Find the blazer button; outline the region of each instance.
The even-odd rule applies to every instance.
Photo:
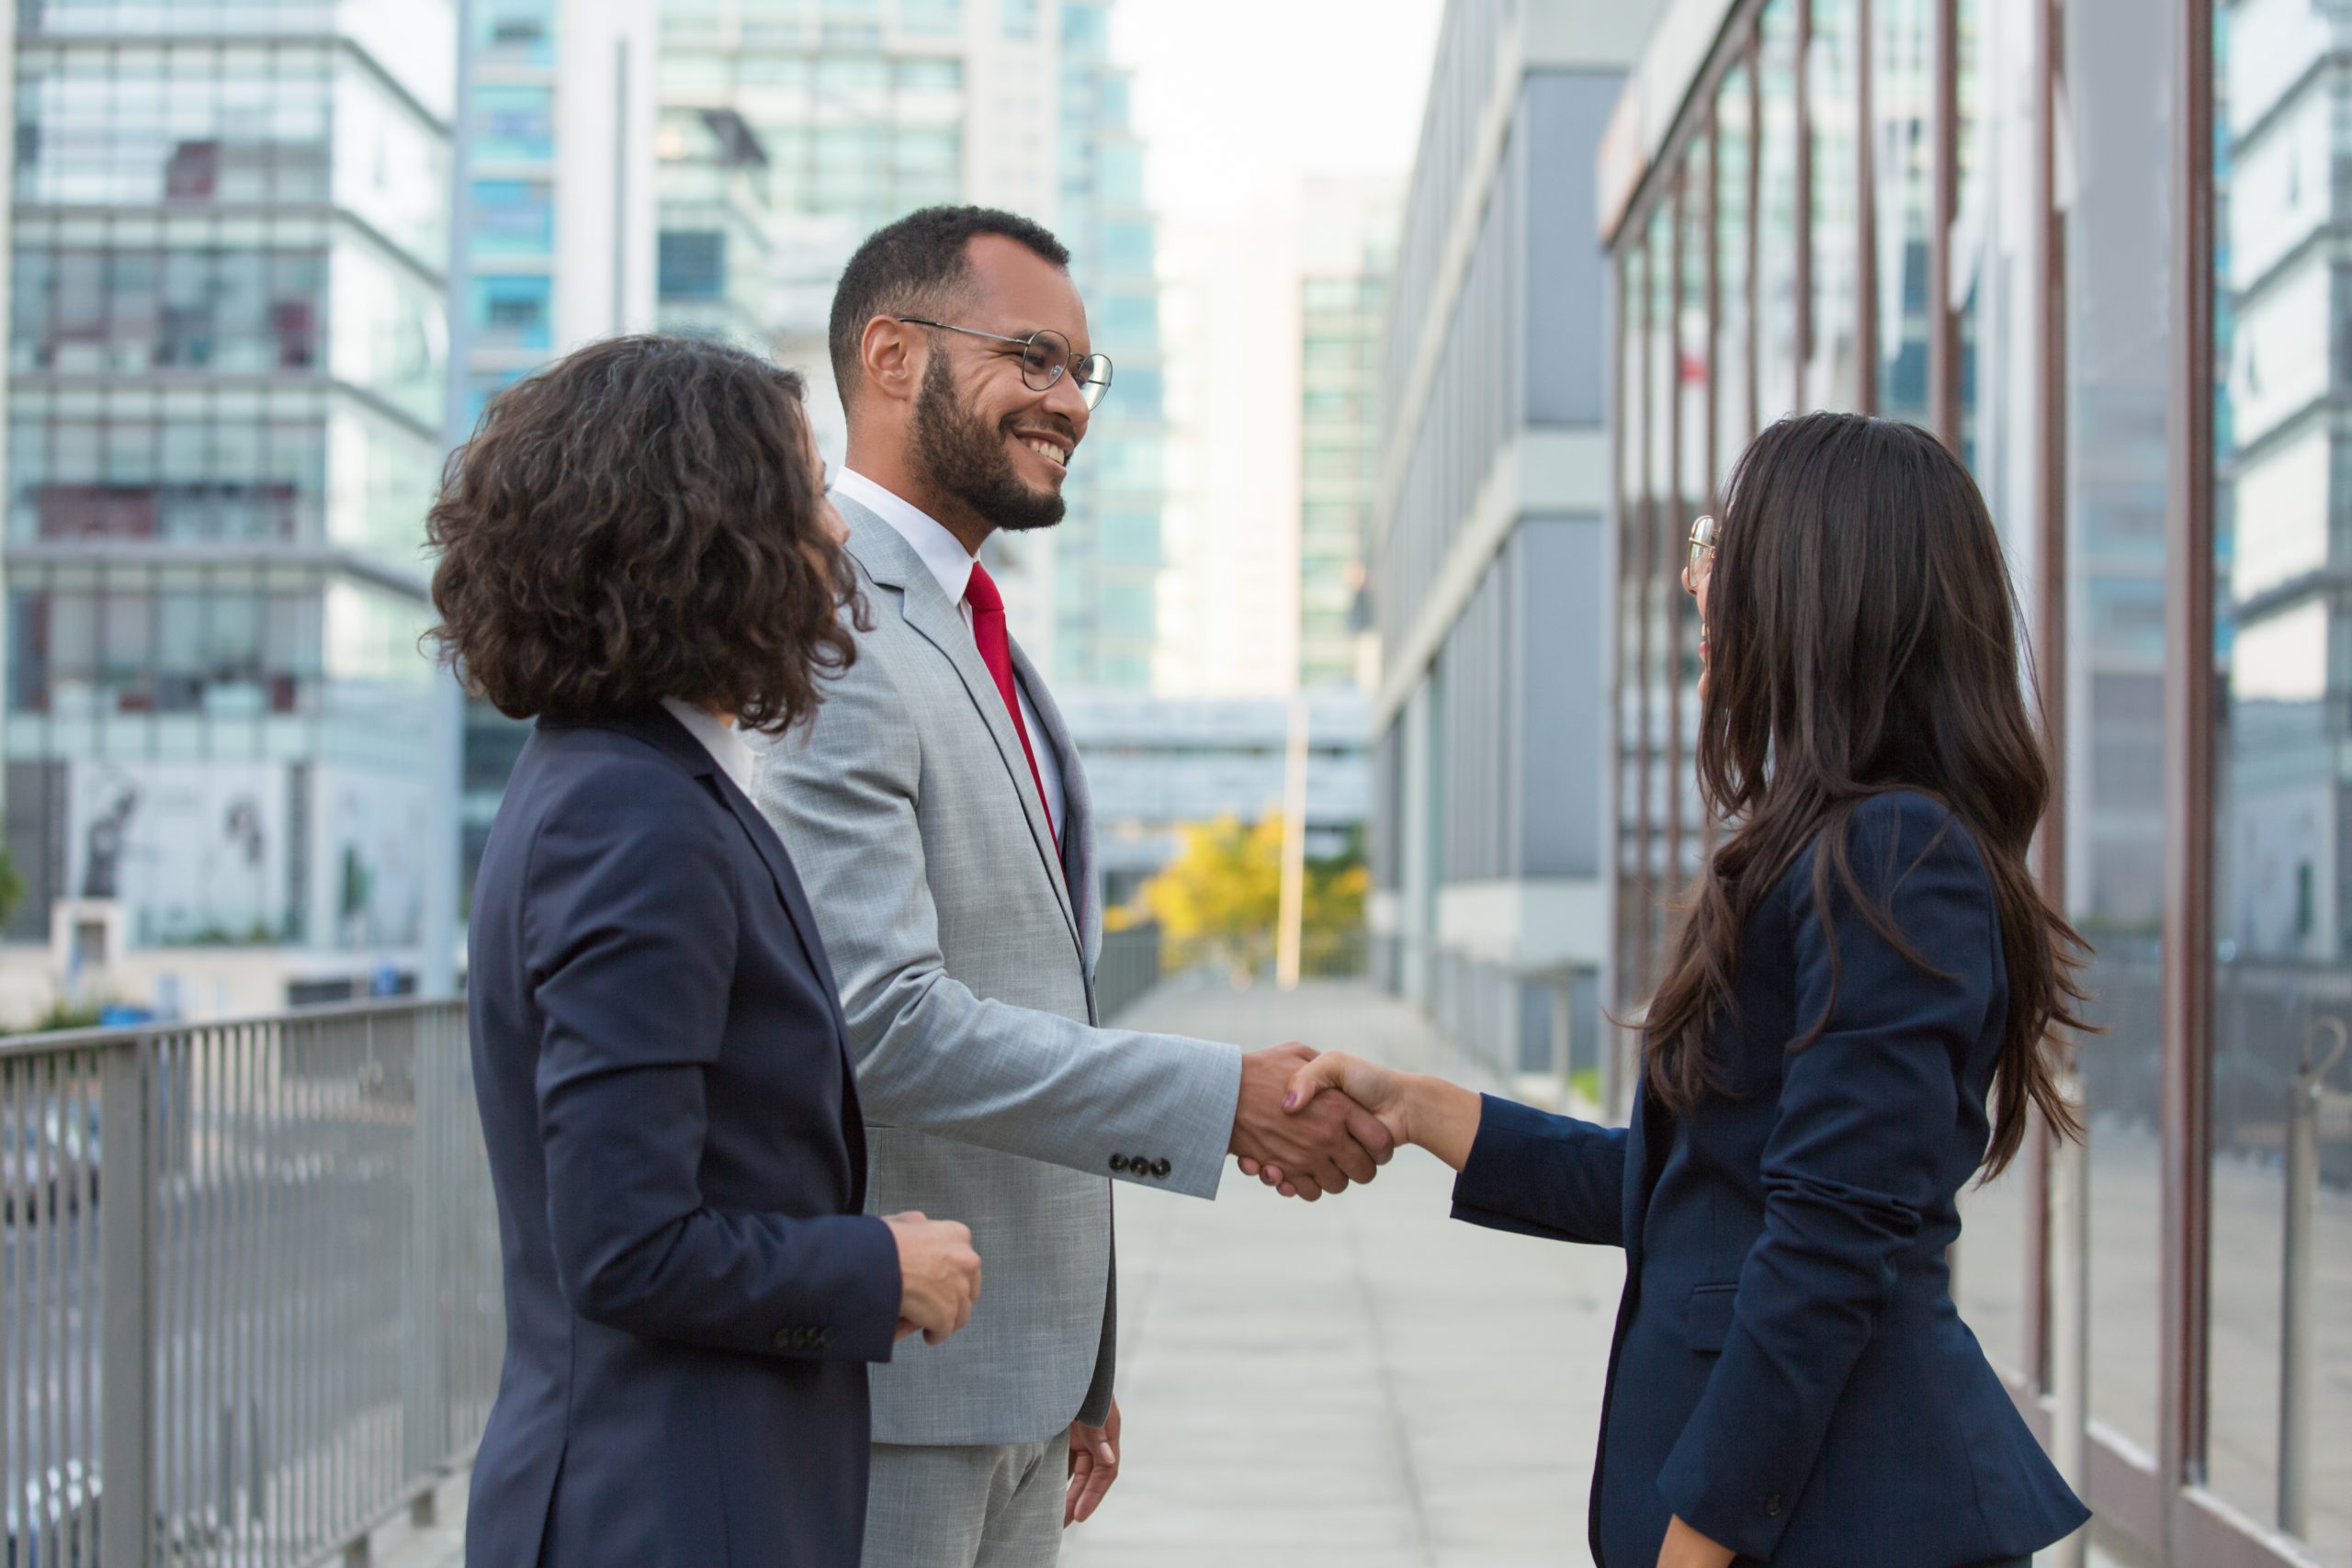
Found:
[[[1156,1179],[1166,1179],[1172,1172],[1172,1165],[1167,1158],[1161,1157],[1153,1163],[1149,1173]]]
[[[1776,1493],[1769,1495],[1764,1501],[1763,1507],[1767,1517],[1778,1517],[1782,1510],[1782,1500],[1781,1495]]]
[[[793,1348],[792,1332],[788,1329],[777,1329],[772,1337],[772,1343],[775,1348],[781,1350]]]
[[[1114,1172],[1124,1173],[1129,1169],[1129,1160],[1125,1155],[1114,1154],[1109,1157],[1109,1167]]]
[[[834,1329],[829,1326],[819,1330],[816,1342],[819,1348],[828,1348],[834,1342],[835,1335]]]
[[[1132,1172],[1139,1176],[1148,1176],[1150,1172],[1150,1161],[1145,1156],[1129,1156],[1129,1165]]]

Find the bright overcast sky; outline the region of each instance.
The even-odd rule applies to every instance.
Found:
[[[1443,0],[1123,0],[1114,12],[1114,55],[1135,70],[1134,116],[1147,145],[1150,198],[1161,214],[1184,220],[1238,216],[1266,194],[1286,192],[1306,175],[1408,171],[1416,150]]]

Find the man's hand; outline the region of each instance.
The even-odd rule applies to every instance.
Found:
[[[981,1263],[966,1225],[954,1221],[932,1221],[920,1212],[910,1211],[885,1217],[897,1245],[902,1279],[902,1294],[898,1337],[902,1339],[920,1329],[927,1344],[939,1345],[967,1324],[981,1290]]]
[[[1341,1095],[1320,1096],[1297,1113],[1285,1112],[1283,1102],[1296,1071],[1317,1054],[1295,1043],[1243,1055],[1240,1089],[1229,1152],[1239,1157],[1246,1174],[1270,1165],[1280,1168],[1295,1194],[1311,1201],[1326,1191],[1342,1191],[1351,1180],[1368,1182],[1394,1153],[1395,1139],[1380,1121]]]
[[[1090,1517],[1117,1477],[1120,1461],[1118,1448],[1122,1417],[1114,1398],[1104,1425],[1099,1427],[1074,1422],[1069,1430],[1069,1482],[1066,1495],[1064,1528]]]

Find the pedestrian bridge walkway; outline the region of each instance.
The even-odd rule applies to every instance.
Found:
[[[1476,1229],[1446,1218],[1451,1173],[1420,1150],[1403,1150],[1372,1186],[1309,1205],[1282,1200],[1231,1170],[1214,1204],[1124,1184],[1118,1188],[1124,1475],[1100,1512],[1065,1538],[1064,1568],[1590,1568],[1584,1511],[1622,1259],[1614,1250],[1565,1247]],[[1443,1047],[1416,1010],[1359,985],[1310,985],[1292,994],[1178,986],[1150,995],[1122,1022],[1256,1045],[1297,1039],[1497,1088]],[[462,1483],[444,1491],[439,1522],[378,1553],[396,1568],[457,1568]]]

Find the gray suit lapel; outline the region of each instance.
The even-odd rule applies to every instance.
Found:
[[[1013,786],[1074,942],[1084,958],[1085,945],[1051,830],[1012,718],[958,607],[949,602],[929,568],[894,527],[854,501],[836,492],[832,500],[850,529],[848,547],[878,586],[896,589],[903,619],[947,658],[989,728]],[[1033,684],[1031,703],[1043,711]]]
[[[1091,976],[1100,953],[1102,920],[1094,883],[1094,850],[1091,793],[1076,744],[1051,694],[1016,638],[1011,642],[1011,654],[1017,680],[1030,700],[1043,734],[1032,739],[1051,747],[1058,765],[1064,796],[1063,862],[1081,934],[1081,949],[1088,975]]]

